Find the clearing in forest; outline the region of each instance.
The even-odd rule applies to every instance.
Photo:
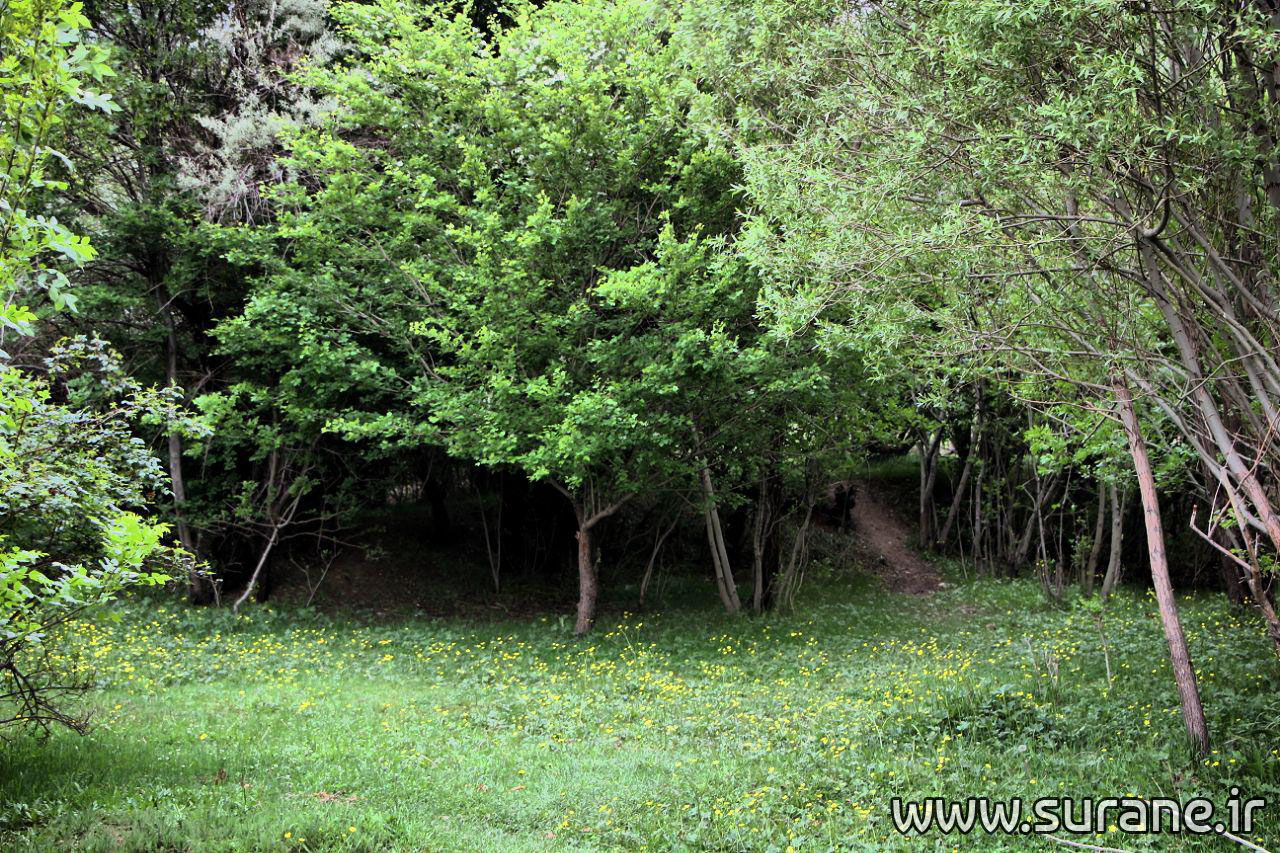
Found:
[[[1220,799],[1231,786],[1269,798],[1280,788],[1274,733],[1280,677],[1258,664],[1268,645],[1257,619],[1216,596],[1187,599],[1182,609],[1217,741],[1209,761],[1189,756],[1169,668],[1151,598],[1140,594],[1114,596],[1104,618],[1113,679],[1109,680],[1095,614],[1048,607],[1034,581],[969,580],[922,597],[883,591],[863,577],[815,568],[794,612],[733,619],[705,607],[705,576],[671,588],[661,613],[615,613],[587,638],[577,639],[551,614],[523,619],[379,619],[269,606],[231,613],[158,604],[133,605],[119,621],[82,626],[67,645],[92,658],[104,689],[92,694],[98,728],[86,739],[58,731],[46,744],[22,738],[0,755],[0,848],[8,850],[561,850],[636,849],[819,850],[911,847],[889,823],[891,798],[1140,795]],[[1127,836],[1126,849],[1214,848],[1215,839]],[[946,847],[1025,849],[1025,840],[974,835],[946,837]],[[1280,836],[1270,811],[1252,838],[1274,850]],[[1115,848],[1117,837],[1104,832],[1077,841]]]

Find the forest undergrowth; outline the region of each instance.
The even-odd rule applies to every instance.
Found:
[[[1249,797],[1280,797],[1276,740],[1279,677],[1265,661],[1267,640],[1257,618],[1213,595],[1180,601],[1216,743],[1209,759],[1195,759],[1187,747],[1166,658],[1156,657],[1160,627],[1152,597],[1126,592],[1113,597],[1102,613],[1085,606],[1050,607],[1033,581],[963,580],[923,597],[886,592],[868,576],[827,569],[808,579],[800,612],[746,620],[707,615],[704,583],[676,578],[650,613],[628,612],[615,600],[592,637],[574,639],[571,620],[553,613],[512,621],[396,619],[269,606],[242,613],[134,603],[122,619],[81,623],[68,644],[102,684],[91,695],[97,729],[89,739],[57,731],[48,743],[20,739],[6,750],[0,770],[0,844],[12,850],[243,849],[836,849],[915,845],[893,828],[888,811],[892,797],[1163,796],[1223,800],[1233,785]],[[1234,846],[1220,838],[1101,834],[1072,840],[1130,849]],[[930,839],[940,847],[1025,848],[1026,839],[954,835]],[[1280,842],[1270,806],[1251,840],[1264,846]]]

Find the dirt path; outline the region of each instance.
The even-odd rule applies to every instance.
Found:
[[[932,592],[940,586],[941,579],[937,569],[907,544],[911,534],[906,524],[879,501],[874,485],[863,482],[857,485],[852,516],[855,532],[862,546],[871,556],[872,568],[890,590],[912,594],[924,594]]]

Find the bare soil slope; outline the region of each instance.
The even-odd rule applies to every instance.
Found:
[[[912,535],[909,526],[881,502],[878,490],[873,483],[859,482],[851,517],[861,546],[871,555],[871,567],[891,591],[925,595],[936,590],[942,582],[937,569],[908,544]]]

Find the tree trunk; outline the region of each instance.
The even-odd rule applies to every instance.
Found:
[[[577,554],[579,581],[579,597],[574,634],[581,636],[589,632],[595,620],[598,594],[598,581],[596,568],[593,558],[590,526],[580,526],[577,535]]]
[[[639,605],[644,606],[646,596],[663,544],[677,526],[679,521],[678,514],[666,529],[657,535],[643,574],[639,590]]]
[[[1257,537],[1250,534],[1244,527],[1233,530],[1227,530],[1226,534],[1238,545],[1243,545],[1243,549],[1247,555],[1247,559],[1235,558],[1240,566],[1246,572],[1244,576],[1249,589],[1264,618],[1267,629],[1275,647],[1277,655],[1280,655],[1280,619],[1275,610],[1273,601],[1259,566],[1259,554],[1257,548]],[[1238,518],[1241,514],[1241,499],[1234,489],[1225,490]],[[1223,554],[1231,554],[1229,550]]]
[[[982,441],[982,430],[984,413],[981,405],[979,389],[979,399],[973,425],[964,442],[964,452],[961,454],[964,462],[960,478],[957,484],[942,528],[934,540],[935,547],[944,549],[950,536],[951,531],[959,516],[972,474],[975,458]]]
[[[577,532],[577,620],[573,626],[573,633],[580,635],[588,633],[595,621],[595,600],[599,595],[599,584],[595,574],[595,562],[591,556],[591,529],[581,525]]]
[[[1092,594],[1101,551],[1105,528],[1106,500],[1107,494],[1105,484],[1099,480],[1098,489],[1098,498],[1094,533],[1091,548],[1083,568],[1081,579],[1082,592],[1087,596]]]
[[[783,498],[781,480],[776,471],[762,478],[757,503],[753,531],[753,607],[757,613],[770,609],[774,603],[777,590],[777,579],[781,564],[781,516],[783,512]]]
[[[502,518],[502,509],[501,500],[499,504],[495,535],[490,536],[490,527],[484,505],[484,496],[476,485],[475,489],[481,522],[481,529],[486,550],[494,592],[499,592],[501,587],[502,568],[502,538],[501,534]]]
[[[1194,670],[1181,624],[1168,572],[1161,516],[1154,477],[1129,388],[1123,381],[1116,380],[1114,388],[1138,481],[1144,516],[1150,565],[1162,625],[1168,646],[1176,685],[1179,693],[1184,721],[1189,738],[1200,754],[1208,753],[1209,737]]]
[[[174,506],[175,526],[178,539],[183,549],[196,556],[196,545],[185,512],[186,496],[182,460],[182,438],[176,431],[171,431],[167,438],[168,462]],[[166,380],[169,387],[179,388],[177,370],[177,341],[176,326],[171,306],[164,298],[163,290],[157,288],[158,312],[166,331],[165,355],[166,359]],[[194,564],[188,574],[188,599],[193,604],[208,604],[214,599],[214,593],[210,579]]]
[[[704,467],[701,473],[702,486],[707,505],[705,512],[707,531],[719,593],[727,612],[736,614],[741,608],[741,603],[733,576],[724,540],[723,530],[715,501],[715,496],[708,468]]]
[[[785,568],[777,577],[775,598],[783,602],[784,606],[794,607],[794,599],[799,587],[800,577],[807,558],[807,535],[813,514],[814,502],[810,499],[803,519],[795,535],[789,559]]]
[[[927,548],[933,540],[933,494],[936,480],[940,447],[945,428],[940,427],[931,441],[923,440],[919,444],[920,452],[919,540],[921,548]]]
[[[614,513],[631,498],[632,494],[626,494],[602,508],[591,485],[583,487],[583,491],[576,493],[553,480],[545,481],[570,500],[577,520],[577,557],[579,581],[579,597],[575,625],[575,635],[582,636],[589,632],[595,620],[598,594],[598,576],[591,530],[596,524]]]
[[[1031,546],[1043,503],[1052,489],[1056,488],[1056,475],[1046,480],[1036,476],[1036,491],[1031,511],[1022,535],[1019,540],[1011,565],[1016,571],[1023,566],[1031,552]]]
[[[990,570],[990,561],[988,557],[985,540],[985,525],[983,509],[984,494],[983,490],[985,470],[985,465],[979,469],[974,486],[972,529],[972,543],[975,573],[983,573]],[[976,451],[981,449],[981,442]]]
[[[767,478],[761,481],[754,514],[752,534],[753,580],[752,608],[755,613],[762,613],[764,602],[764,593],[765,536],[770,524],[770,510],[768,496]]]
[[[1190,395],[1196,404],[1209,435],[1216,445],[1232,477],[1239,485],[1241,490],[1253,505],[1255,513],[1262,523],[1274,548],[1280,551],[1280,518],[1256,473],[1254,466],[1247,465],[1238,452],[1234,440],[1224,424],[1210,390],[1200,362],[1200,353],[1176,306],[1172,302],[1150,243],[1141,240],[1139,247],[1149,286],[1168,326],[1190,380]]]
[[[526,534],[526,515],[530,499],[530,485],[523,475],[507,471],[498,473],[499,505],[497,526],[499,542],[497,549],[500,560],[499,571],[506,576],[511,577],[532,575],[533,562],[528,551],[529,538]]]
[[[1058,560],[1051,564],[1048,558],[1047,541],[1042,508],[1038,506],[1036,514],[1036,522],[1039,538],[1039,547],[1040,557],[1038,561],[1038,570],[1041,577],[1043,589],[1050,602],[1056,604],[1061,602],[1064,590],[1061,553],[1058,554]]]
[[[973,453],[966,460],[950,507],[947,514],[942,528],[934,542],[935,547],[944,548],[960,512],[971,476],[973,465]]]
[[[1244,604],[1247,599],[1249,591],[1240,567],[1226,555],[1220,554],[1218,556],[1223,579],[1226,595],[1231,605],[1236,606]]]
[[[1124,515],[1127,502],[1119,493],[1117,488],[1114,484],[1109,486],[1111,509],[1111,524],[1109,560],[1101,589],[1101,595],[1104,600],[1109,597],[1120,578]]]

